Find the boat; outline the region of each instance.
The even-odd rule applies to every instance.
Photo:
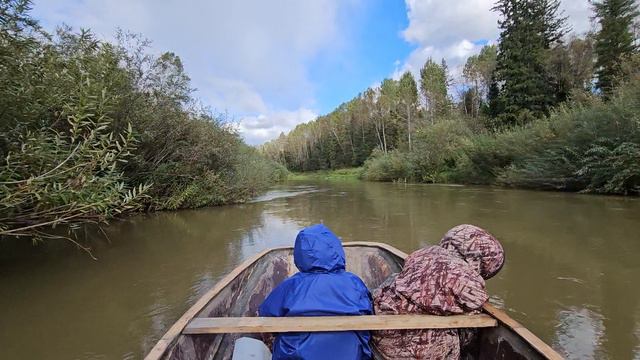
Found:
[[[442,316],[414,315],[307,317],[303,319],[281,318],[257,318],[258,307],[273,288],[297,270],[293,262],[293,247],[284,247],[265,250],[244,262],[227,275],[205,294],[172,325],[146,356],[145,360],[170,360],[231,359],[235,341],[242,336],[259,338],[261,332],[304,331],[410,329],[424,328],[471,327],[477,328],[478,334],[476,343],[463,354],[463,359],[563,359],[561,355],[523,326],[511,318],[503,311],[488,303],[483,308],[483,314],[475,315]],[[391,275],[401,270],[407,254],[387,244],[368,242],[344,242],[347,270],[360,276],[369,289],[375,289]]]

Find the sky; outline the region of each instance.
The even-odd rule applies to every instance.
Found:
[[[458,74],[467,57],[478,52],[483,44],[494,43],[498,39],[497,15],[490,10],[495,0],[168,0],[34,0],[33,14],[45,28],[51,30],[63,23],[73,27],[91,29],[102,39],[111,40],[118,28],[143,35],[152,41],[152,52],[171,51],[180,56],[196,90],[195,96],[218,113],[227,113],[248,144],[258,145],[332,110],[388,77],[398,78],[405,71],[416,73],[429,57],[439,60],[445,58],[454,76]],[[589,0],[562,0],[562,7],[574,32],[579,34],[591,29]]]

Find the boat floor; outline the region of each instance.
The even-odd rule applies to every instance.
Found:
[[[180,334],[192,318],[225,317],[252,317],[257,315],[258,308],[272,289],[297,271],[293,261],[291,247],[266,251],[249,260],[234,270],[209,291],[179,319],[148,355],[147,360],[163,359],[170,360],[230,359],[232,354],[235,341],[240,337],[245,336],[261,339],[261,334],[218,334],[192,335]],[[562,359],[557,353],[519,324],[500,311],[489,305],[484,309],[499,321],[500,326],[478,330],[477,341],[465,350],[463,359],[543,359],[547,358]],[[375,289],[394,273],[401,271],[406,254],[388,245],[373,243],[345,243],[347,270],[356,274],[362,279],[369,289]]]

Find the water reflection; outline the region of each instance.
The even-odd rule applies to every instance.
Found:
[[[270,201],[283,198],[292,197],[319,191],[315,186],[289,186],[285,187],[281,186],[278,186],[274,189],[248,202],[250,203],[256,203],[261,202]]]
[[[638,344],[635,349],[634,356],[634,360],[639,360],[640,358],[640,325],[638,325],[638,327],[635,332],[636,342]],[[635,322],[640,323],[640,322],[637,318]]]
[[[603,354],[601,350],[604,333],[603,317],[599,314],[584,308],[572,308],[565,310],[559,311],[557,315],[556,338],[553,344],[555,347],[563,350],[565,356],[569,359],[603,359]]]
[[[333,229],[346,241],[376,241],[389,243],[405,251],[436,243],[449,228],[460,223],[474,223],[489,229],[503,241],[507,254],[507,263],[501,273],[489,282],[492,300],[570,358],[598,358],[627,359],[639,356],[640,290],[636,285],[640,270],[636,255],[640,250],[638,243],[640,203],[637,199],[630,199],[472,187],[456,187],[346,182],[335,183],[294,184],[278,187],[254,202],[236,206],[138,216],[113,225],[106,231],[110,241],[96,240],[94,246],[97,263],[69,246],[46,244],[34,252],[28,244],[0,245],[0,358],[96,359],[101,358],[140,358],[179,316],[226,273],[248,257],[266,248],[292,244],[296,233],[302,227],[322,221]]]

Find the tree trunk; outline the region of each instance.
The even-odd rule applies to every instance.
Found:
[[[385,123],[383,119],[382,122],[382,132],[383,138],[384,150],[383,148],[385,155],[387,152],[387,145],[385,129]]]
[[[331,128],[331,131],[336,139],[337,142],[340,148],[343,155],[343,156],[346,155],[344,147],[335,129]]]
[[[409,150],[411,153],[412,149],[411,128],[411,109],[409,104],[407,104],[407,124],[408,138],[408,142]]]
[[[380,149],[384,151],[384,146],[381,135],[381,124],[377,122],[379,121],[374,121],[375,128],[378,141]]]

